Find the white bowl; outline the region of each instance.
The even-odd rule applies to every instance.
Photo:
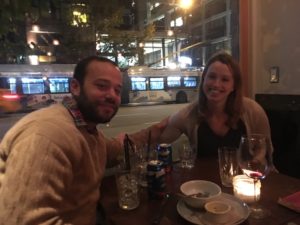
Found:
[[[204,207],[206,211],[205,218],[211,222],[218,223],[227,223],[230,218],[229,213],[231,209],[231,206],[228,204],[224,202],[220,201],[210,201],[204,205]]]
[[[221,195],[221,190],[220,186],[215,183],[209,181],[201,180],[192,180],[182,184],[180,187],[181,192],[186,196],[183,198],[187,205],[188,205],[195,208],[203,208],[206,203],[215,199],[219,196]],[[197,195],[196,195],[198,193],[202,193],[202,196]],[[192,196],[190,195],[195,195],[197,196]]]

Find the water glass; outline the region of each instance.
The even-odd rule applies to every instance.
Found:
[[[120,208],[124,209],[125,210],[130,210],[134,209],[138,207],[140,202],[138,176],[136,172],[130,171],[121,170],[116,173],[116,180],[118,195],[118,200]]]
[[[184,142],[179,150],[180,166],[182,168],[187,168],[189,169],[194,167],[196,158],[196,150],[191,147],[189,143],[190,142]]]
[[[147,187],[147,165],[148,165],[147,161],[142,161],[138,163],[137,167],[138,179],[139,185],[143,187]]]
[[[232,183],[233,177],[239,174],[241,174],[238,163],[237,158],[237,149],[233,147],[219,147],[218,151],[219,171],[222,185],[226,187],[232,187]]]
[[[148,146],[149,145],[145,144],[140,146],[135,146],[135,152],[137,157],[136,164],[136,168],[138,176],[138,178],[140,186],[145,187],[147,187],[147,165],[150,160],[156,160],[157,158],[157,152],[155,147],[153,146],[148,147]]]

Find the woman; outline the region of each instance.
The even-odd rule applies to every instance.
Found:
[[[238,63],[228,54],[223,52],[217,54],[210,58],[203,72],[199,89],[199,96],[198,101],[191,103],[184,108],[170,116],[168,120],[168,125],[160,136],[159,142],[171,143],[178,138],[181,134],[185,134],[188,138],[190,143],[193,148],[197,148],[198,156],[216,156],[218,147],[221,146],[229,146],[238,147],[241,136],[245,134],[256,133],[266,134],[270,138],[270,129],[268,119],[262,107],[253,100],[242,96],[242,90],[241,72]]]

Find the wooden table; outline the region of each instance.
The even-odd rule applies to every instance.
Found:
[[[103,179],[101,190],[101,202],[106,212],[109,225],[142,225],[151,224],[155,215],[162,210],[164,215],[163,224],[182,225],[192,224],[179,215],[176,208],[178,198],[173,196],[168,200],[166,205],[162,208],[162,200],[149,200],[147,196],[147,189],[141,189],[141,202],[139,207],[131,211],[126,211],[119,208],[115,180],[114,176],[110,176]],[[262,192],[260,204],[270,210],[271,215],[264,219],[257,220],[250,217],[241,224],[244,225],[288,225],[289,222],[293,222],[298,225],[300,225],[300,214],[286,208],[277,203],[278,198],[288,195],[300,190],[300,180],[295,178],[278,173],[270,173],[262,183]],[[233,193],[232,188],[228,188],[222,187],[218,171],[218,163],[216,159],[197,159],[195,168],[189,169],[184,169],[180,168],[175,165],[173,171],[166,176],[167,184],[166,192],[177,193],[179,192],[179,188],[182,183],[189,180],[195,179],[210,180],[220,185],[223,192],[231,194]]]

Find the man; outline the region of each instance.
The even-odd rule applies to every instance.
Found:
[[[62,104],[57,104],[34,112],[24,117],[12,128],[6,134],[0,145],[0,225],[55,224],[90,225],[95,224],[96,207],[99,196],[99,188],[107,162],[116,158],[122,147],[118,140],[105,138],[102,133],[96,129],[96,124],[109,122],[116,113],[120,104],[121,98],[122,79],[120,70],[115,63],[105,58],[91,56],[79,62],[74,71],[74,76],[70,86],[73,97],[64,99]]]

